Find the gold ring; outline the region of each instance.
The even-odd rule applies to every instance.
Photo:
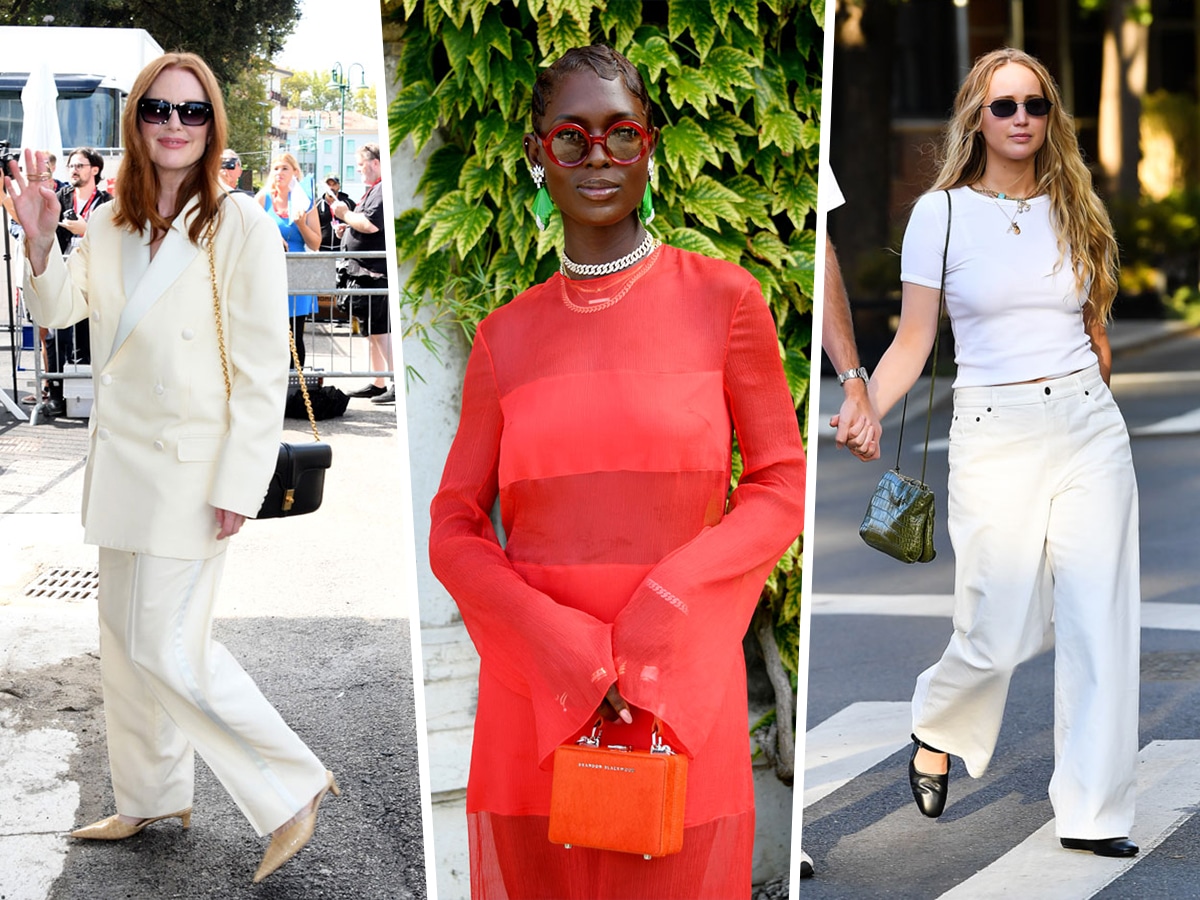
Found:
[[[47,172],[43,172],[41,173],[34,173],[27,176],[27,181],[33,183],[44,182],[50,180],[52,176]]]

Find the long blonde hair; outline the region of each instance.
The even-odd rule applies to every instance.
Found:
[[[1002,48],[979,57],[959,88],[940,153],[941,167],[931,191],[974,184],[982,179],[986,168],[986,147],[982,132],[982,111],[994,72],[1010,62],[1029,68],[1039,81],[1043,95],[1051,102],[1044,143],[1035,155],[1036,195],[1048,194],[1056,232],[1061,266],[1069,251],[1079,293],[1088,292],[1084,312],[1085,324],[1106,323],[1117,291],[1117,246],[1108,212],[1093,188],[1091,175],[1082,158],[1072,117],[1064,109],[1058,88],[1045,66],[1033,56],[1014,48]]]
[[[193,196],[198,196],[198,209],[188,225],[188,236],[193,243],[198,243],[210,220],[217,214],[218,204],[225,192],[218,186],[221,153],[227,142],[226,116],[220,86],[211,70],[201,57],[191,53],[167,53],[148,64],[136,78],[122,115],[122,126],[126,147],[119,174],[114,219],[116,224],[142,235],[148,225],[153,233],[164,233],[172,223],[158,212],[157,203],[160,186],[156,169],[150,158],[147,143],[140,130],[137,106],[161,72],[169,68],[183,69],[195,75],[215,112],[208,128],[208,140],[202,156],[187,174],[179,191],[178,200],[180,211]]]

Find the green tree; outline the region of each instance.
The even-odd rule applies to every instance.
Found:
[[[268,65],[258,60],[248,65],[236,79],[223,85],[229,129],[229,146],[240,154],[245,170],[259,173],[259,180],[268,163],[267,154],[264,149],[264,135],[269,124],[266,88],[263,77]]]
[[[331,84],[332,74],[327,70],[315,71],[296,72],[282,81],[282,91],[289,106],[314,110],[318,109],[338,113],[341,109],[341,90]],[[373,118],[377,115],[375,86],[357,87],[352,83],[346,94],[346,109]]]
[[[438,328],[454,322],[472,336],[481,317],[557,269],[562,222],[555,216],[546,232],[538,232],[529,208],[534,192],[521,151],[536,71],[572,47],[603,39],[628,57],[643,73],[662,128],[654,197],[659,214],[650,229],[670,245],[737,262],[757,277],[776,320],[785,370],[803,427],[807,406],[815,241],[813,229],[818,151],[823,0],[670,0],[666,3],[612,0],[404,0],[394,14],[405,27],[398,72],[400,91],[388,107],[392,149],[408,138],[419,152],[436,134],[443,145],[433,153],[420,183],[422,207],[402,211],[396,223],[398,257],[414,264],[401,299],[406,332],[436,346]],[[760,745],[774,757],[779,777],[791,781],[794,681],[798,660],[800,593],[800,543],[798,539],[774,573],[763,594],[754,629],[772,677],[781,727]]]
[[[0,19],[10,25],[41,25],[45,16],[52,14],[54,26],[143,28],[166,50],[183,50],[197,53],[205,59],[223,85],[232,81],[257,57],[269,59],[281,51],[299,16],[300,0],[237,0],[236,4],[221,0],[92,0],[82,3],[77,0],[0,0]]]

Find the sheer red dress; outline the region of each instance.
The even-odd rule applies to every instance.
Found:
[[[456,601],[482,661],[467,800],[474,898],[749,898],[754,812],[742,639],[767,574],[802,529],[806,465],[795,412],[784,377],[773,319],[752,276],[735,265],[664,246],[633,270],[569,285],[560,273],[520,295],[480,324],[468,363],[459,426],[431,512],[430,556],[434,572]],[[613,682],[633,709],[633,725],[606,725],[605,741],[646,746],[655,715],[664,723],[667,741],[689,757],[684,845],[681,853],[648,861],[636,855],[557,846],[547,840],[552,751],[590,728],[598,705]],[[737,488],[729,493],[733,431],[746,463]],[[488,515],[498,494],[505,542],[502,547]]]

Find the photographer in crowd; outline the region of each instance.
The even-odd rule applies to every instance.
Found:
[[[61,209],[60,220],[56,235],[60,252],[66,257],[82,243],[88,227],[88,221],[95,208],[112,200],[112,195],[98,187],[98,180],[103,171],[104,160],[95,149],[85,147],[73,151],[68,158],[69,181],[56,193]],[[71,327],[49,330],[45,339],[48,371],[62,373],[67,365],[91,364],[88,319],[83,319]],[[48,398],[43,410],[48,416],[62,415],[66,412],[62,379],[50,379],[47,384]]]

